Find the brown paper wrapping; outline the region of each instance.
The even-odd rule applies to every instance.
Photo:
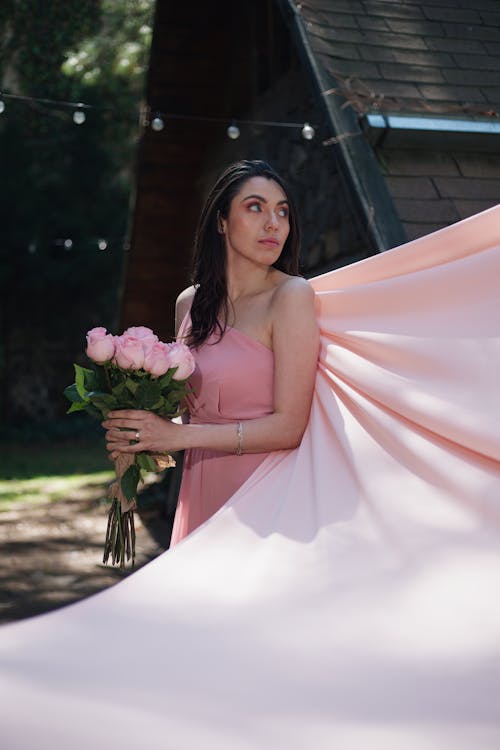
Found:
[[[121,511],[123,514],[129,510],[135,510],[137,507],[135,499],[129,501],[124,494],[121,487],[121,479],[128,468],[134,463],[135,457],[133,453],[120,453],[114,462],[116,478],[108,487],[107,496],[111,500],[116,498],[120,501]]]

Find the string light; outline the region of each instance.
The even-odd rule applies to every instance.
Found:
[[[0,114],[5,110],[5,103],[1,99],[9,99],[27,102],[33,102],[54,107],[73,109],[73,120],[75,124],[80,125],[86,121],[86,114],[84,110],[109,111],[117,111],[112,107],[86,104],[82,102],[75,102],[38,97],[33,97],[0,92]],[[155,111],[153,119],[150,121],[150,108],[140,109],[141,119],[144,126],[150,126],[154,131],[159,132],[165,128],[165,119],[175,119],[219,123],[227,123],[227,118],[185,114]],[[306,140],[311,140],[315,134],[314,128],[308,123],[254,120],[237,120],[240,125],[276,127],[285,128],[301,129],[302,135]],[[229,138],[235,139],[240,136],[240,129],[234,120],[226,131]]]
[[[311,140],[314,138],[315,132],[314,128],[307,123],[305,123],[303,127],[301,132],[302,136],[305,140]]]
[[[164,122],[160,114],[158,113],[157,112],[154,118],[151,123],[151,127],[154,131],[159,132],[163,130],[164,128]]]
[[[130,250],[130,246],[127,237],[121,236],[110,237],[106,239],[102,237],[91,237],[77,241],[70,238],[53,238],[48,241],[48,246],[60,248],[66,252],[78,250],[80,252],[92,248],[102,252],[106,251],[110,252],[112,249],[117,247],[124,251]],[[45,247],[39,245],[37,239],[32,239],[27,245],[26,250],[29,255],[34,255],[38,253],[41,247]]]
[[[117,111],[112,107],[87,104],[83,102],[75,102],[12,94],[0,91],[0,114],[4,113],[6,109],[5,98],[21,102],[32,102],[53,107],[72,109],[72,120],[78,126],[84,124],[87,118],[85,110],[106,111]],[[228,124],[226,118],[174,113],[164,113],[155,111],[153,119],[150,119],[150,108],[140,109],[141,121],[145,127],[150,126],[153,131],[160,132],[166,127],[164,118]],[[238,123],[253,126],[261,126],[300,129],[303,138],[310,141],[315,135],[315,129],[308,123],[253,120],[238,120]],[[234,141],[239,138],[241,134],[240,129],[234,120],[226,129],[227,136]],[[67,251],[72,251],[74,242],[71,238],[53,240],[54,245],[62,247]],[[95,242],[99,251],[109,250],[110,241],[99,237]],[[28,246],[28,254],[33,255],[38,251],[37,242],[32,241]],[[126,240],[123,245],[124,251],[130,250]],[[111,243],[115,245],[115,238]]]
[[[79,125],[83,124],[86,120],[86,116],[84,111],[82,109],[84,105],[81,103],[79,103],[73,114],[73,120],[75,124]]]
[[[230,139],[234,140],[239,138],[240,136],[240,130],[234,122],[227,128],[227,134]]]

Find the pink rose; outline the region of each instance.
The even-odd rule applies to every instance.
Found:
[[[195,369],[195,361],[189,348],[184,343],[176,342],[169,345],[169,349],[170,367],[177,367],[177,369],[173,376],[173,380],[183,380],[189,377]]]
[[[116,347],[114,361],[116,365],[123,369],[131,369],[136,370],[142,368],[144,363],[144,351],[141,341],[137,338],[131,335],[121,334],[123,335],[114,337]]]
[[[165,343],[159,341],[152,345],[145,354],[144,363],[144,369],[156,378],[166,373],[171,366],[170,361],[170,355],[169,346]]]
[[[113,335],[107,333],[105,327],[95,327],[87,332],[86,336],[87,342],[86,354],[91,359],[98,364],[102,364],[112,359],[115,353],[115,344]]]
[[[125,330],[123,334],[125,336],[131,336],[139,340],[143,347],[145,354],[151,349],[151,347],[159,341],[158,336],[154,334],[150,328],[143,326],[132,326]]]

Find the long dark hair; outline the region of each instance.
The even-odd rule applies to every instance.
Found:
[[[192,272],[192,283],[197,287],[191,309],[191,329],[187,339],[188,345],[196,347],[200,345],[218,329],[221,338],[227,325],[228,309],[226,267],[226,252],[224,235],[219,233],[217,223],[218,212],[226,220],[228,216],[231,202],[245,181],[253,177],[264,177],[277,183],[285,193],[289,204],[289,218],[290,230],[282,251],[273,267],[291,275],[298,275],[298,261],[300,246],[300,229],[296,206],[289,189],[284,181],[267,162],[259,160],[241,160],[230,165],[222,172],[209,194],[202,210],[195,235]]]

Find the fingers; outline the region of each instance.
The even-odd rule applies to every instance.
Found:
[[[107,443],[106,447],[110,455],[121,453],[131,453],[143,451],[146,449],[142,446],[138,443],[129,444],[117,443]]]
[[[139,420],[143,419],[147,412],[140,410],[121,409],[123,410],[115,410],[108,412],[108,418],[114,419],[124,419]]]
[[[114,418],[110,420],[108,419],[102,422],[101,421],[101,425],[107,429],[112,428],[126,428],[132,430],[137,430],[143,419],[130,420],[132,419],[114,419]]]
[[[107,428],[106,439],[109,442],[120,442],[127,443],[135,437],[136,431],[132,430],[121,430],[113,428]]]

